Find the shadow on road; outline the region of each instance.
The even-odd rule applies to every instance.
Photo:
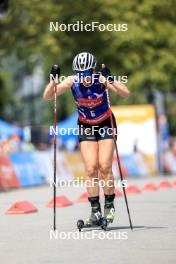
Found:
[[[166,228],[168,227],[158,226],[133,226],[133,230],[131,231],[137,231],[151,229],[161,229]],[[115,226],[113,227],[108,227],[109,232],[110,231],[117,230],[128,229],[126,230],[130,229],[130,226]]]
[[[137,231],[143,230],[154,229],[164,229],[168,227],[158,226],[133,226],[133,228],[132,232]],[[108,226],[107,231],[123,230],[127,229],[125,230],[130,230],[130,226],[111,226],[113,227]],[[83,232],[95,230],[102,230],[102,228],[100,227],[85,227],[87,228],[83,228],[82,231]]]

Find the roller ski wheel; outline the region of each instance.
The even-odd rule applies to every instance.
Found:
[[[101,227],[102,225],[102,220],[101,218],[98,222],[94,223],[88,223],[90,222],[83,223],[85,222],[81,219],[80,218],[77,222],[77,227],[80,233],[82,229],[87,228]]]
[[[101,228],[106,231],[107,231],[108,226],[109,222],[106,218],[102,218],[101,221]]]
[[[80,218],[77,222],[77,227],[80,233],[82,229],[91,228],[100,227],[104,230],[107,231],[108,226],[110,222],[105,218],[101,218],[97,223],[87,223],[89,222],[83,223],[85,222],[81,219]]]
[[[85,225],[83,220],[79,219],[77,222],[77,227],[79,231],[80,233],[82,229]]]

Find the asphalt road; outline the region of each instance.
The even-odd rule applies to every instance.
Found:
[[[176,189],[172,188],[164,190],[159,190],[152,192],[147,192],[128,196],[132,220],[134,227],[133,231],[130,230],[123,196],[116,200],[116,218],[109,231],[105,232],[97,229],[93,231],[90,230],[79,233],[76,229],[76,221],[80,218],[86,219],[90,212],[89,203],[76,203],[72,206],[57,209],[57,231],[54,236],[50,239],[52,223],[52,209],[46,208],[45,205],[52,197],[52,189],[48,186],[40,187],[0,193],[0,262],[11,264],[42,264],[47,263],[72,264],[99,264],[127,264],[149,263],[162,264],[176,264]],[[12,205],[12,203],[20,200],[27,200],[33,203],[40,210],[37,213],[24,215],[5,215],[5,211]],[[56,190],[58,195],[63,194],[73,201],[84,191],[82,188],[67,187]],[[138,186],[142,186],[148,179],[132,181]],[[161,178],[151,180],[157,183]]]

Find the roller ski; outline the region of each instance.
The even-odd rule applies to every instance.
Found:
[[[105,221],[102,217],[102,215],[100,207],[92,207],[92,210],[91,215],[85,222],[81,219],[77,221],[77,227],[79,231],[80,231],[85,228],[89,228],[100,227],[104,229],[104,223],[106,226],[106,219]]]
[[[108,225],[113,222],[115,214],[115,210],[113,205],[109,206],[111,207],[106,207],[105,205],[104,216],[105,217],[102,217],[101,212],[93,212],[93,209],[90,217],[85,223],[82,219],[78,220],[77,225],[78,230],[80,231],[85,228],[89,228],[100,227],[104,230],[106,231],[108,229]]]
[[[77,222],[77,227],[80,233],[82,229],[87,228],[91,228],[100,227],[104,230],[106,231],[108,229],[108,225],[113,222],[114,218],[114,214],[115,212],[114,208],[109,209],[109,208],[105,210],[105,214],[103,218],[102,216],[98,218],[92,213],[90,218],[85,221],[87,222],[85,222],[81,219],[80,218]]]
[[[108,223],[106,219],[103,218],[102,217],[98,223],[91,224],[87,224],[87,221],[85,224],[84,221],[81,219],[79,219],[77,223],[77,227],[79,231],[80,233],[81,231],[81,230],[85,228],[85,229],[89,228],[93,228],[100,227],[104,230],[107,230]]]

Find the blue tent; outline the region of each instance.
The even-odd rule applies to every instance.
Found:
[[[78,135],[77,137],[78,129],[76,132],[77,127],[77,123],[78,115],[76,111],[74,114],[70,116],[66,119],[64,121],[60,122],[57,124],[58,128],[58,136],[60,140],[61,138],[62,144],[66,146],[68,143],[72,141],[73,143],[77,144],[78,140]]]
[[[23,132],[22,128],[20,128],[7,122],[3,120],[0,120],[0,138],[9,137],[13,135],[15,135],[22,136]]]

